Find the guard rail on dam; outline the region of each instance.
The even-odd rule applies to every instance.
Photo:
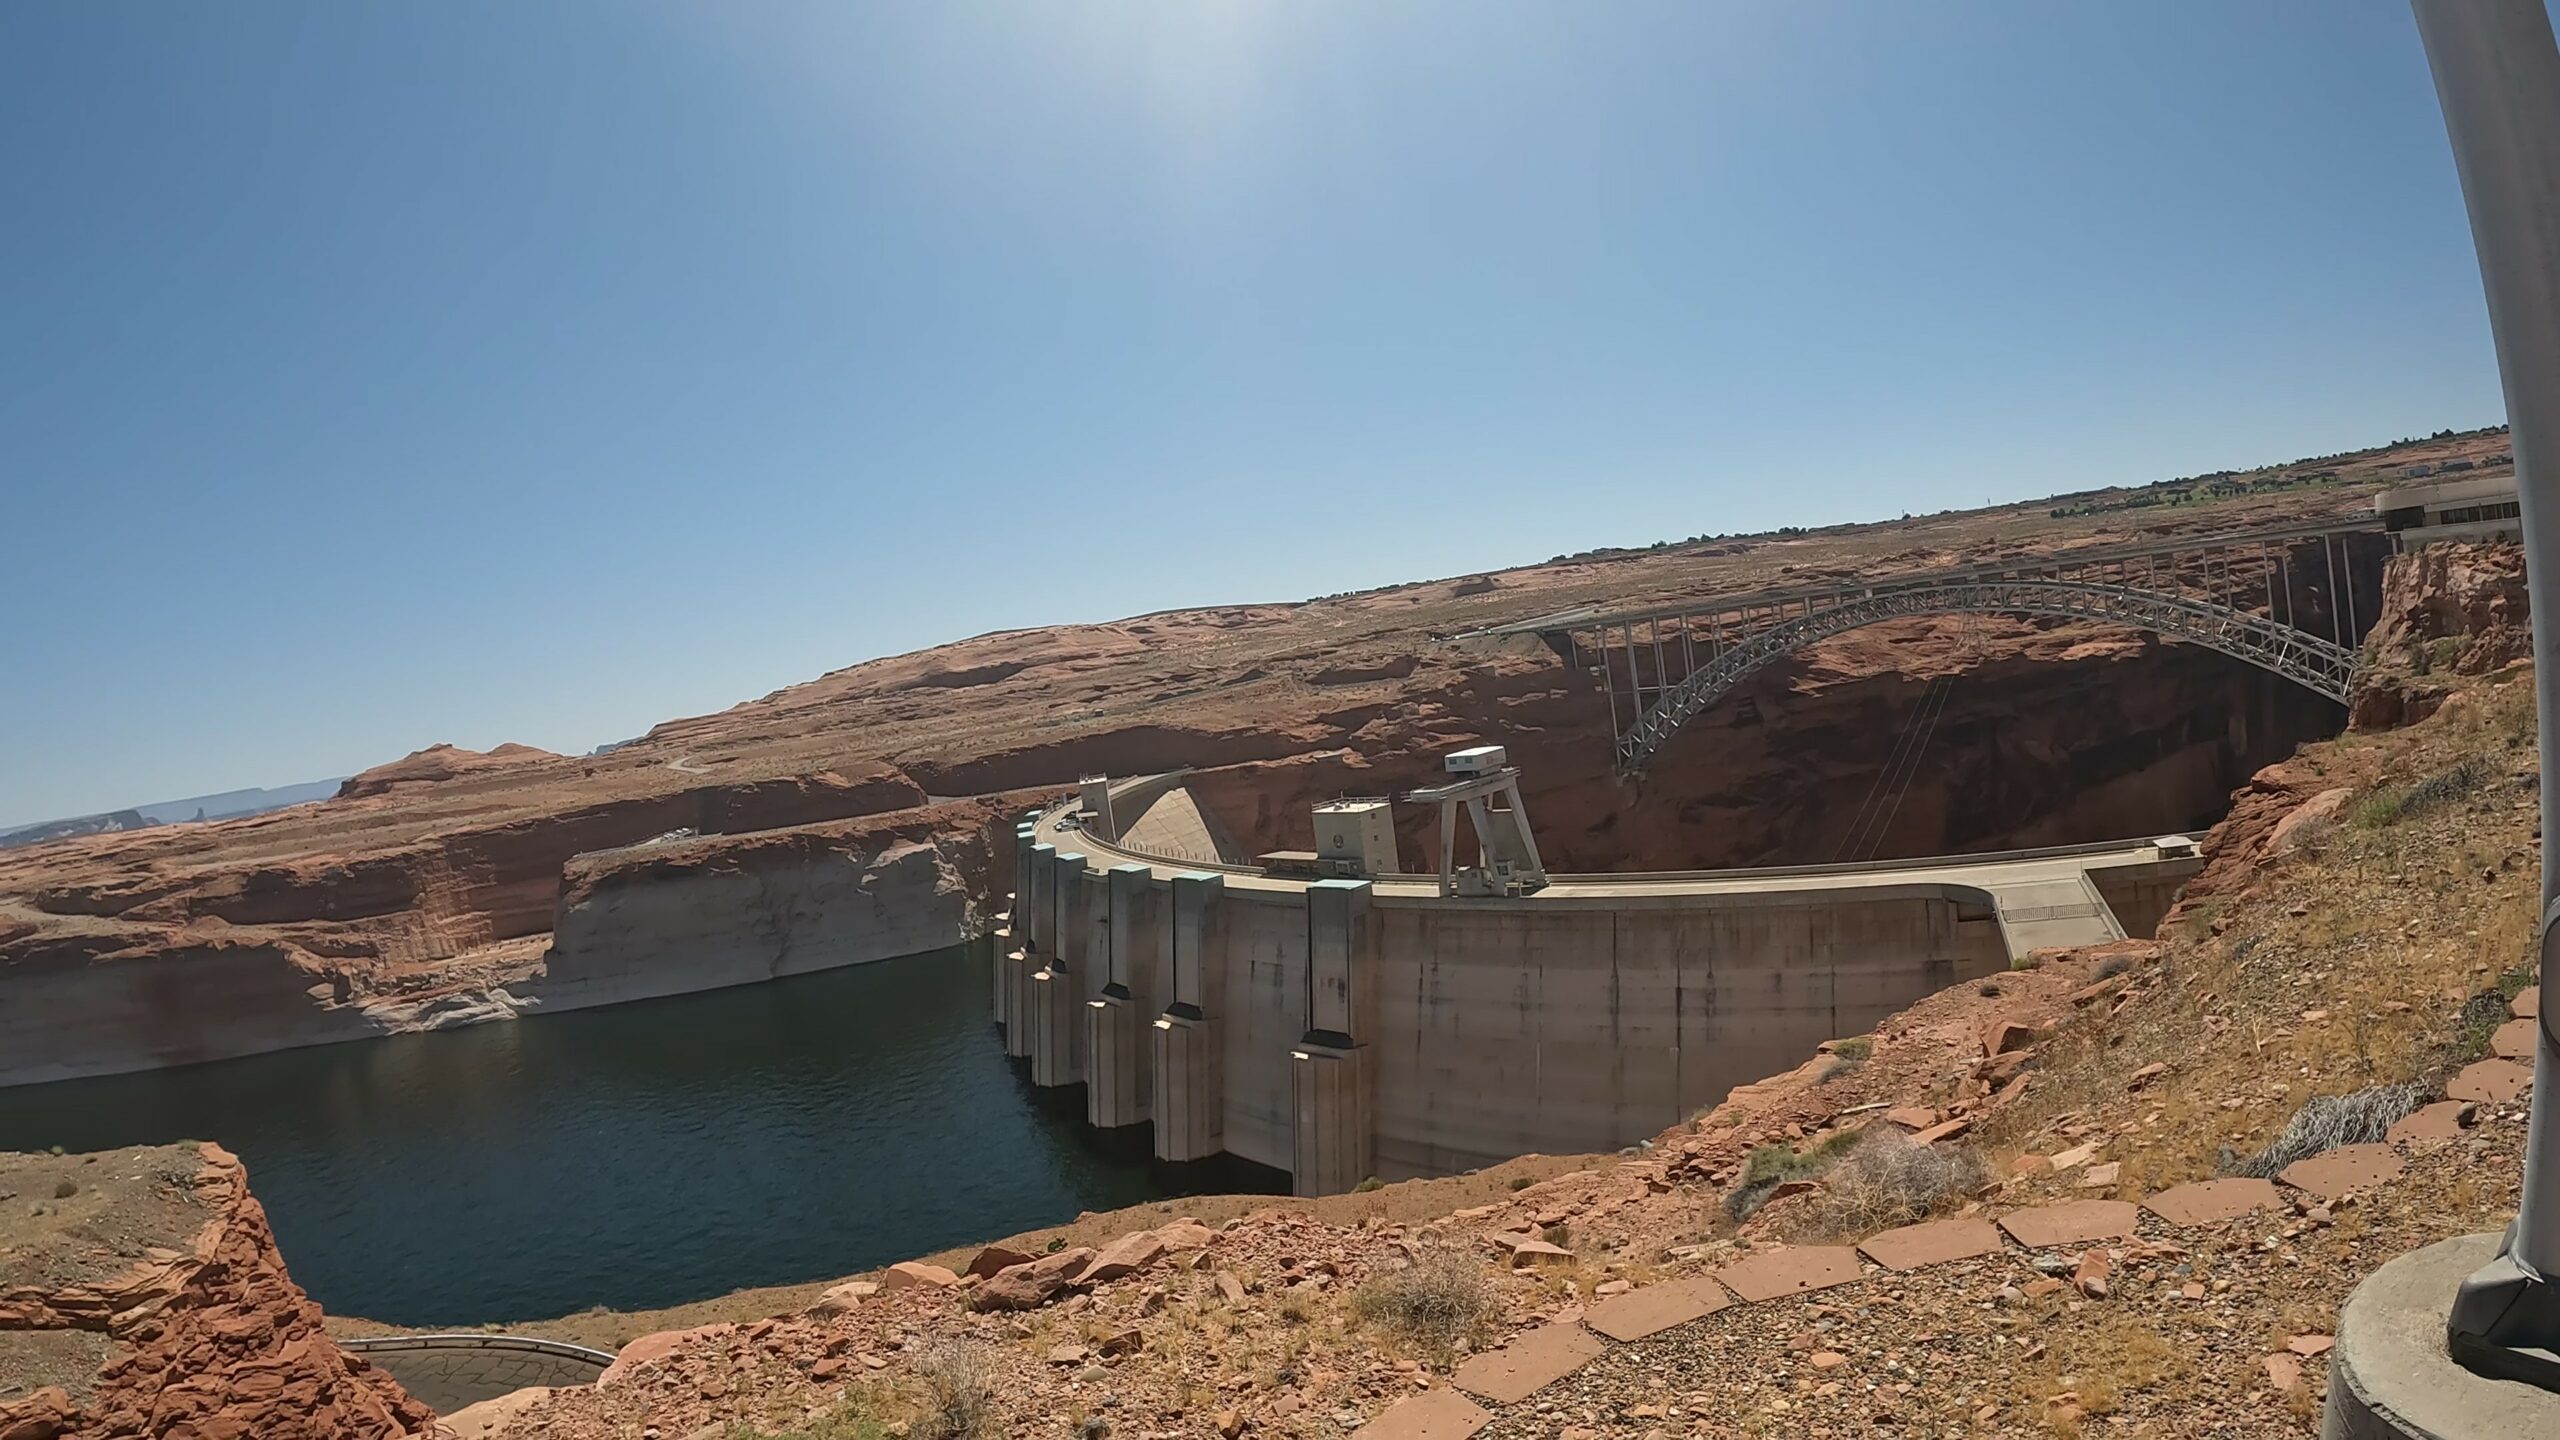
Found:
[[[1528,1152],[1568,1153],[1626,1147],[1718,1101],[1731,1088],[1796,1066],[1823,1040],[1855,1034],[1945,986],[2002,970],[2029,951],[2148,934],[2199,862],[2190,846],[2132,842],[1828,867],[1555,877],[1543,891],[1509,898],[1442,897],[1436,875],[1319,880],[1138,852],[1079,824],[1071,802],[1041,812],[1017,830],[1017,895],[995,949],[994,1008],[1009,1054],[1026,1060],[1037,1086],[1084,1085],[1088,1122],[1106,1128],[1151,1122],[1156,1156],[1174,1162],[1225,1152],[1292,1172],[1298,1194],[1343,1192],[1372,1174],[1385,1179],[1455,1173]]]

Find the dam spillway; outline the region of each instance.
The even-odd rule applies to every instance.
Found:
[[[1188,1161],[1225,1153],[1290,1172],[1298,1194],[1339,1193],[1372,1176],[1387,1180],[1455,1173],[1531,1152],[1567,1153],[1626,1147],[1718,1102],[1730,1088],[1794,1067],[1825,1040],[1857,1034],[1942,987],[2002,971],[2035,950],[2147,935],[2201,862],[2184,842],[2137,841],[1831,867],[1556,877],[1537,893],[1502,897],[1445,896],[1435,875],[1324,879],[1143,851],[1111,837],[1179,787],[1175,776],[1112,787],[1103,813],[1074,800],[1046,808],[1018,828],[1012,917],[994,949],[993,1014],[1036,1086],[1084,1086],[1087,1123],[1106,1128],[1151,1124],[1157,1158]]]

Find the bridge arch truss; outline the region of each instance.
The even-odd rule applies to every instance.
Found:
[[[1987,614],[2104,622],[2205,646],[2344,704],[2354,682],[2362,618],[2372,615],[2374,595],[2357,596],[2357,552],[2367,556],[2366,577],[2378,591],[2379,566],[2369,562],[2394,544],[2372,521],[2353,520],[2231,535],[2179,539],[2118,551],[2056,557],[2015,567],[1969,567],[1863,584],[1774,592],[1629,613],[1568,612],[1507,626],[1493,633],[1539,633],[1570,659],[1590,658],[1610,701],[1617,769],[1637,773],[1679,729],[1768,665],[1832,636],[1893,619],[1930,615]]]

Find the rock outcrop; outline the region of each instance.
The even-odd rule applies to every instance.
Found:
[[[291,1281],[238,1159],[217,1147],[179,1145],[70,1156],[0,1155],[0,1190],[53,1196],[0,1223],[0,1435],[10,1440],[106,1440],[110,1437],[164,1437],[168,1440],[397,1440],[441,1434],[431,1413],[384,1373],[340,1349],[323,1329],[321,1310]]]
[[[2365,642],[2365,662],[2352,703],[2352,727],[2359,730],[2385,729],[2426,718],[2447,693],[2439,675],[2483,675],[2531,655],[2530,609],[2521,547],[2511,542],[2433,544],[2392,558],[2384,574],[2379,615]]]
[[[754,981],[956,944],[981,928],[977,898],[996,888],[1011,851],[990,843],[1002,802],[931,805],[904,774],[876,763],[771,780],[687,784],[659,795],[456,829],[374,854],[191,869],[148,865],[37,891],[32,904],[0,901],[0,977],[11,1003],[0,1007],[0,1083],[33,1083],[507,1018],[536,1007],[566,1009]]]
[[[359,773],[342,782],[336,796],[345,799],[384,794],[401,785],[444,783],[467,775],[505,769],[535,761],[559,759],[554,753],[515,743],[503,743],[486,752],[471,751],[448,744],[435,744],[394,761]]]
[[[582,858],[568,867],[549,955],[524,992],[540,1006],[568,1008],[744,983],[918,953],[962,943],[985,927],[982,906],[998,856],[992,835],[1003,810],[980,802],[962,802],[730,839],[680,841]]]

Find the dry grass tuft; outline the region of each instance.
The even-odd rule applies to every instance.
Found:
[[[910,1367],[925,1391],[922,1411],[909,1423],[908,1440],[973,1440],[987,1428],[993,1386],[983,1348],[966,1341],[944,1341],[927,1346]]]
[[[878,1397],[868,1390],[859,1388],[849,1392],[834,1407],[808,1417],[786,1429],[770,1430],[744,1422],[734,1423],[718,1433],[722,1440],[891,1440],[891,1429],[881,1417]]]
[[[2373,1086],[2345,1095],[2316,1096],[2300,1107],[2276,1139],[2256,1154],[2243,1160],[2231,1155],[2220,1169],[2227,1175],[2271,1178],[2293,1163],[2343,1145],[2380,1143],[2394,1123],[2417,1109],[2425,1097],[2420,1086],[2405,1083]]]
[[[1817,1083],[1826,1083],[1852,1073],[1863,1067],[1872,1054],[1873,1042],[1870,1037],[1861,1036],[1835,1041],[1831,1058],[1818,1077]]]
[[[1375,1326],[1404,1343],[1437,1355],[1447,1355],[1462,1341],[1475,1339],[1492,1310],[1492,1296],[1482,1268],[1469,1256],[1453,1250],[1429,1250],[1409,1266],[1372,1275],[1351,1294],[1352,1311],[1363,1324]]]

